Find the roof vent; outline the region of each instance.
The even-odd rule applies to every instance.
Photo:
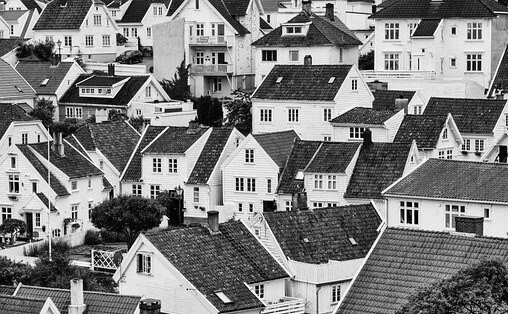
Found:
[[[49,78],[45,78],[41,83],[40,86],[47,86],[48,82],[49,82]]]
[[[224,303],[226,304],[234,302],[221,290],[216,290],[218,291],[214,291],[215,295]]]
[[[304,178],[304,172],[301,170],[299,170],[296,175],[295,178],[297,180],[303,180]]]
[[[284,77],[278,77],[276,81],[276,84],[280,84],[283,78]]]
[[[304,239],[303,237],[303,242],[308,243],[309,243],[309,239],[305,237]]]
[[[328,82],[328,84],[332,84],[335,80],[335,77],[331,77]]]
[[[348,239],[352,246],[357,246],[358,244],[358,242],[354,239],[356,238],[350,237]]]

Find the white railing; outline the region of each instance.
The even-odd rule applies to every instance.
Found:
[[[191,74],[205,74],[220,75],[224,75],[228,73],[233,73],[233,65],[231,64],[224,64],[204,65],[192,64],[191,67]]]
[[[105,270],[116,270],[123,257],[122,254],[122,250],[111,251],[93,250],[91,252],[91,266],[92,270],[100,269]]]
[[[203,46],[209,45],[230,46],[234,45],[233,44],[233,36],[190,36],[189,40],[189,44],[194,45],[205,45]]]
[[[305,311],[305,300],[303,299],[289,297],[285,297],[278,302],[270,304],[265,307],[265,309],[260,313],[265,314],[303,314]]]
[[[428,80],[432,80],[436,78],[436,73],[433,71],[382,71],[368,70],[359,71],[365,80],[372,80],[395,79],[413,79]]]

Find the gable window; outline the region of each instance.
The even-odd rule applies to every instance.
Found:
[[[78,205],[76,204],[71,206],[71,219],[74,220],[78,219]]]
[[[101,26],[101,20],[102,22],[101,15],[94,15],[93,18],[94,26]]]
[[[272,192],[272,179],[267,179],[267,193],[271,194]]]
[[[137,37],[137,28],[131,28],[131,33],[132,37]]]
[[[85,38],[85,45],[88,47],[93,47],[94,43],[93,42],[93,35],[87,35]]]
[[[11,219],[12,217],[12,208],[10,207],[2,207],[2,223],[6,221],[7,219]]]
[[[277,61],[277,51],[275,50],[262,50],[262,61],[265,62],[273,62]]]
[[[174,158],[175,159],[171,158],[169,160],[168,166],[169,164],[169,173],[177,173],[178,171],[178,159]]]
[[[123,28],[123,33],[124,37],[129,37],[129,28]]]
[[[352,139],[359,139],[363,138],[363,135],[365,131],[365,128],[361,127],[350,127],[350,136],[348,136]]]
[[[289,61],[292,62],[298,62],[299,60],[299,51],[289,51]]]
[[[340,301],[341,293],[341,289],[340,285],[333,285],[332,288],[332,292],[331,301],[332,303],[336,303]]]
[[[200,7],[200,0],[195,0],[195,8],[197,11]]]
[[[337,188],[337,176],[335,175],[328,175],[327,178],[327,188],[330,190],[336,190]]]
[[[254,287],[254,291],[257,296],[262,299],[264,298],[264,284],[259,284],[261,285],[255,285]]]
[[[12,144],[12,137],[9,136],[8,139],[8,146],[10,147]]]
[[[317,189],[323,189],[323,175],[314,175],[314,188]]]
[[[148,38],[151,38],[152,36],[152,29],[151,27],[147,27],[146,30],[146,34]]]
[[[155,199],[158,195],[160,192],[160,186],[158,185],[150,185],[150,197],[151,199]]]
[[[21,134],[22,142],[21,140],[22,144],[27,144],[28,142],[28,133],[23,133]]]
[[[291,122],[298,122],[299,120],[299,109],[295,108],[292,108],[288,109],[288,121]]]
[[[72,45],[72,37],[70,36],[64,36],[64,46],[67,47],[71,47]]]
[[[151,86],[147,86],[145,89],[145,94],[147,98],[151,98],[152,93],[151,92]]]
[[[358,89],[358,80],[356,79],[352,79],[351,84],[352,82],[352,89],[353,91],[357,91]]]
[[[451,34],[452,36],[456,36],[457,34],[457,28],[456,26],[452,26],[451,29]]]
[[[198,203],[199,201],[199,187],[194,187],[193,190],[193,201],[194,203]]]
[[[400,55],[397,53],[386,53],[384,56],[384,69],[387,70],[399,70],[399,63]]]
[[[260,109],[260,121],[263,122],[272,122],[272,109]]]
[[[11,156],[10,161],[10,165],[11,169],[15,169],[16,167],[16,158],[15,156]]]
[[[115,18],[117,15],[117,11],[115,10],[111,10],[113,11],[109,11],[111,12],[111,16]]]
[[[245,149],[245,162],[248,163],[254,163],[254,150],[252,149]]]
[[[418,225],[419,223],[419,203],[417,202],[405,201],[401,201],[400,204],[400,222],[401,224],[412,225]]]
[[[99,161],[100,169],[103,170],[104,166],[104,161],[102,160]]]
[[[482,54],[474,53],[470,54],[466,54],[466,71],[469,72],[481,72],[482,70]]]
[[[254,204],[250,203],[248,204],[249,206],[249,212],[251,212],[251,214],[254,210]]]
[[[385,23],[385,40],[398,40],[399,38],[399,23]]]
[[[107,47],[111,46],[111,42],[110,35],[102,35],[102,45],[106,47]]]
[[[78,190],[78,186],[77,181],[71,181],[71,190],[74,191]]]
[[[467,39],[470,40],[481,40],[482,38],[482,23],[472,22],[468,23],[467,24]]]
[[[132,194],[136,196],[141,196],[142,194],[142,185],[140,184],[133,184],[132,187]]]
[[[482,139],[476,139],[475,142],[475,151],[479,152],[483,152],[484,150],[484,140]]]
[[[196,35],[199,36],[204,36],[204,24],[196,24]]]
[[[323,111],[323,121],[327,122],[331,120],[332,110],[331,108],[324,108]]]
[[[152,168],[154,173],[161,173],[162,171],[162,159],[160,158],[153,158],[152,161]]]
[[[8,176],[9,184],[9,192],[12,193],[19,193],[19,189],[20,183],[19,184],[20,178],[19,180],[19,175],[10,175]]]
[[[443,131],[442,135],[442,139],[446,140],[447,138],[448,140],[448,130],[446,127]]]
[[[152,266],[152,255],[150,254],[138,253],[137,256],[137,273],[146,274],[151,274]]]
[[[344,60],[343,61],[344,50],[343,48],[339,48],[339,61],[341,64]]]
[[[448,228],[455,228],[455,217],[465,215],[466,210],[465,206],[459,205],[454,205],[448,204],[446,205],[445,206],[445,227]]]

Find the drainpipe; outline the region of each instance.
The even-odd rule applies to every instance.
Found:
[[[321,286],[319,287],[317,287],[316,294],[316,314],[319,314],[319,291],[321,290]]]

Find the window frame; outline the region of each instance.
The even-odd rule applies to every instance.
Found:
[[[152,275],[153,265],[152,259],[153,257],[153,253],[139,252],[138,251],[136,261],[137,265],[136,269],[136,273],[146,275]]]
[[[384,40],[393,41],[401,40],[400,39],[400,24],[397,22],[387,22],[384,27],[385,33]]]
[[[419,205],[419,201],[400,201],[399,206],[399,221],[401,225],[414,226],[419,226],[420,224],[419,209],[420,209]],[[412,213],[409,216],[408,213]],[[407,218],[410,217],[410,219]]]
[[[444,227],[447,229],[454,229],[456,228],[455,223],[455,217],[460,216],[458,217],[466,215],[466,211],[467,209],[465,205],[453,204],[445,204],[444,210],[445,212],[445,222]],[[454,211],[454,206],[458,210]],[[453,214],[456,213],[458,214]]]

